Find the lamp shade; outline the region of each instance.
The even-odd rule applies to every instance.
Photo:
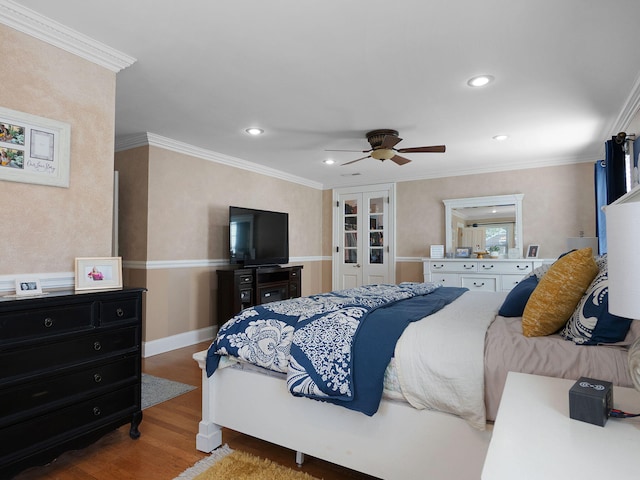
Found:
[[[594,255],[598,254],[598,237],[569,237],[567,240],[567,250],[577,249],[577,250],[589,247],[591,248]]]
[[[640,319],[640,247],[640,202],[631,202],[610,205],[605,208],[606,216],[608,278],[609,286],[608,290],[609,312],[615,315],[633,319]]]

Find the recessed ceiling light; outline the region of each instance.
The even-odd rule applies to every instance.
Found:
[[[490,75],[480,75],[472,78],[468,80],[467,84],[472,87],[479,87],[484,86],[490,83],[494,80],[494,77]]]
[[[256,127],[250,127],[252,128],[248,128],[245,130],[248,134],[256,136],[256,135],[260,135],[264,133],[264,130]]]
[[[332,159],[327,159],[322,162],[328,165],[332,165],[336,162]]]
[[[492,137],[494,140],[499,141],[504,141],[508,139],[509,137],[508,135],[500,134],[502,135],[497,135]]]

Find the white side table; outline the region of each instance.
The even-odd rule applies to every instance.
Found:
[[[509,372],[495,423],[492,437],[482,473],[482,480],[523,480],[536,479],[545,480],[578,478],[582,480],[615,478],[616,480],[640,478],[640,417],[625,419],[610,418],[603,427],[571,419],[569,415],[569,390],[576,381]],[[640,393],[630,388],[614,387],[613,398],[614,408],[633,413],[640,413]]]

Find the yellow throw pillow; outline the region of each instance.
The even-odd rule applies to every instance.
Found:
[[[554,333],[564,326],[574,311],[586,290],[599,271],[593,257],[591,248],[584,248],[570,253],[557,260],[540,280],[530,297],[524,309],[522,320],[523,334],[528,337],[545,336]]]

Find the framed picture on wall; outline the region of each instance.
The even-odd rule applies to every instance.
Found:
[[[539,245],[532,244],[528,246],[527,254],[527,258],[538,258],[539,254]]]
[[[0,180],[64,187],[69,187],[70,137],[70,125],[66,123],[0,107]]]
[[[114,289],[122,288],[123,284],[122,279],[122,262],[121,257],[79,257],[75,259],[75,290],[91,290]]]

